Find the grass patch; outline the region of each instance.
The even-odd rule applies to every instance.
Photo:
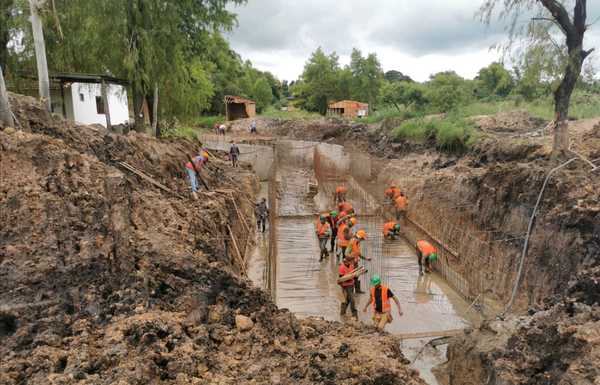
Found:
[[[183,138],[193,140],[197,140],[200,130],[192,127],[188,125],[184,125],[180,126],[164,128],[161,133],[161,137],[170,138]]]
[[[219,115],[217,116],[202,116],[197,118],[191,122],[190,121],[190,125],[195,126],[203,127],[205,128],[212,129],[216,123],[220,124],[225,122],[226,120],[225,116]]]
[[[436,147],[441,151],[452,153],[463,153],[469,149],[477,140],[476,132],[472,124],[462,117],[456,116],[450,116],[443,119],[427,119],[421,118],[409,120],[403,123],[398,127],[392,130],[393,137],[398,140],[406,140],[421,144],[430,141],[434,141]]]
[[[367,117],[354,119],[354,121],[367,124],[371,124],[380,122],[386,119],[396,119],[394,118],[403,119],[408,119],[413,117],[416,115],[411,111],[404,108],[398,109],[394,107],[388,106],[389,107],[382,108],[375,111]]]

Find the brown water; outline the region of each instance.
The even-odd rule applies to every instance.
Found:
[[[363,290],[368,291],[370,278],[375,274],[379,274],[384,282],[401,302],[403,316],[398,316],[396,305],[392,304],[394,321],[386,326],[386,330],[403,338],[402,347],[406,356],[429,384],[438,384],[430,369],[445,361],[445,346],[434,348],[424,346],[431,339],[455,332],[479,320],[478,316],[458,294],[437,274],[427,274],[420,277],[414,246],[401,239],[393,241],[383,240],[382,229],[384,221],[380,216],[359,217],[357,229],[365,229],[369,237],[363,246],[363,253],[374,259],[363,263],[369,272],[361,277]],[[290,167],[280,166],[277,177],[279,181],[279,210],[275,228],[277,246],[275,300],[279,307],[288,309],[300,317],[317,316],[334,321],[343,321],[339,315],[342,293],[336,282],[338,262],[331,256],[323,262],[319,262],[319,246],[314,232],[318,212],[329,210],[330,193],[322,190],[314,199],[309,196],[308,184],[315,179],[312,172]],[[260,237],[257,256],[251,258],[250,269],[254,282],[265,282],[266,241]],[[371,323],[371,308],[365,314],[360,310],[369,300],[369,294],[357,295],[360,321]],[[364,202],[354,202],[356,208],[365,206]]]

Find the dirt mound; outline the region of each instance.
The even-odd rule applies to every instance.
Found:
[[[567,384],[596,385],[600,376],[600,368],[597,363],[600,359],[600,300],[598,296],[600,292],[600,267],[580,273],[571,283],[564,298],[556,303],[530,316],[511,319],[503,322],[495,321],[487,324],[482,328],[459,338],[449,346],[448,354],[449,362],[445,364],[446,384],[453,385],[481,384],[532,385],[550,385]]]
[[[10,95],[22,131],[0,130],[2,181],[0,197],[3,224],[0,237],[0,384],[193,384],[274,383],[423,384],[416,372],[407,369],[396,339],[376,333],[372,330],[315,320],[298,321],[288,312],[276,309],[266,294],[238,276],[243,264],[236,256],[228,228],[240,240],[248,231],[243,222],[252,220],[256,177],[244,169],[230,169],[223,160],[212,158],[205,179],[214,192],[203,193],[197,202],[186,198],[188,188],[182,165],[197,144],[186,141],[161,141],[135,133],[124,136],[112,134],[101,128],[74,125],[45,113],[33,99]],[[163,183],[172,193],[161,190],[119,166],[118,161],[125,161]],[[245,332],[235,324],[239,314],[250,318]]]
[[[531,116],[527,111],[512,111],[510,112],[502,112],[494,115],[484,116],[479,116],[471,118],[478,128],[485,132],[504,133],[512,134],[519,133],[525,133],[541,129],[548,123],[545,120]]]

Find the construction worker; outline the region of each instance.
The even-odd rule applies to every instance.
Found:
[[[320,215],[319,219],[316,224],[316,234],[319,241],[320,253],[320,257],[319,261],[321,262],[324,258],[329,256],[327,247],[327,243],[331,236],[331,231],[330,224],[328,223],[326,215]]]
[[[416,244],[416,250],[418,259],[419,269],[419,274],[423,276],[423,265],[425,265],[425,272],[429,274],[432,270],[432,263],[437,261],[438,257],[437,253],[437,249],[427,241],[423,240],[418,240]]]
[[[389,288],[381,283],[381,279],[379,275],[374,275],[371,279],[371,296],[370,301],[366,303],[365,307],[363,308],[363,312],[367,312],[369,305],[371,305],[373,312],[373,316],[372,318],[375,326],[382,331],[387,323],[391,323],[393,319],[391,313],[390,297],[395,302],[398,308],[399,317],[403,315],[402,309],[399,301]]]
[[[384,191],[384,198],[385,196],[387,202],[389,203],[393,203],[395,199],[396,198],[400,195],[401,191],[396,185],[393,184]]]
[[[338,232],[337,245],[340,250],[341,259],[344,260],[346,253],[346,249],[350,241],[354,235],[352,229],[357,222],[356,218],[349,218],[341,223],[338,228]]]
[[[344,212],[349,215],[354,214],[354,210],[353,205],[346,201],[345,201],[338,203],[338,208],[340,212]]]
[[[340,312],[340,316],[344,316],[349,305],[351,310],[353,318],[357,319],[358,317],[357,311],[355,303],[354,290],[355,282],[356,278],[352,278],[352,279],[339,283],[340,287],[341,287],[343,292],[344,300],[341,304]],[[342,277],[353,272],[355,268],[352,257],[347,256],[342,262],[339,267],[339,277]]]
[[[400,233],[400,231],[401,227],[399,223],[392,221],[393,222],[388,222],[384,224],[383,228],[383,232],[384,238],[391,240],[395,240],[396,238]]]
[[[261,202],[256,204],[255,211],[256,218],[257,222],[257,226],[258,230],[263,232],[264,233],[266,228],[266,224],[269,214],[269,212],[266,201],[266,198],[262,198]]]
[[[232,141],[231,142],[230,141],[231,145],[229,152],[229,156],[233,167],[238,167],[239,164],[238,161],[240,155],[240,151],[237,145]]]
[[[185,164],[186,171],[190,182],[192,192],[191,193],[193,199],[197,199],[198,184],[197,177],[205,163],[208,162],[208,153],[202,149],[198,150],[198,154]]]
[[[358,230],[354,236],[351,239],[346,249],[346,256],[350,256],[352,258],[355,268],[358,268],[359,266],[360,259],[365,259],[369,261],[372,259],[364,256],[361,250],[361,244],[367,237],[365,230]],[[358,295],[364,293],[361,289],[360,279],[358,277],[355,281],[355,291]]]
[[[347,187],[340,185],[341,186],[337,186],[335,192],[335,201],[336,203],[340,203],[346,201],[346,199]]]
[[[404,218],[405,218],[408,204],[408,200],[406,196],[401,192],[399,196],[395,198],[394,204],[395,206],[396,216],[396,220],[400,220]]]
[[[331,233],[331,253],[334,253],[336,240],[338,229],[338,212],[334,210],[332,210],[327,218],[330,225]]]
[[[253,120],[250,125],[250,133],[253,134],[257,134],[257,125],[255,120]]]

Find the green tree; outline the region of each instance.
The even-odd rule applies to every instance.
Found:
[[[410,108],[412,107],[420,111],[428,102],[426,95],[426,88],[422,84],[413,82],[403,81],[397,82],[385,82],[381,90],[381,99],[383,103],[395,106],[400,111],[400,105]]]
[[[371,111],[375,108],[376,99],[379,93],[384,77],[382,69],[376,54],[372,53],[365,58],[358,49],[353,49],[351,56],[351,60],[349,68],[352,74],[352,84],[351,95],[353,99],[369,103],[369,108]]]
[[[509,39],[512,44],[517,36],[526,36],[527,47],[555,46],[557,50],[547,51],[549,56],[558,51],[562,69],[559,82],[554,91],[555,116],[554,133],[554,144],[553,148],[555,153],[566,152],[569,148],[568,127],[567,123],[571,97],[580,75],[584,61],[592,53],[593,49],[584,49],[584,36],[589,27],[586,23],[587,17],[587,0],[562,1],[554,0],[485,0],[481,10],[482,21],[489,23],[493,17],[496,8],[499,4],[503,9],[500,13],[500,18],[510,20]],[[535,15],[523,29],[522,23],[518,22],[523,14],[531,14]],[[561,34],[564,38],[562,45],[555,43],[554,36]],[[572,11],[566,8],[573,6]]]
[[[412,82],[414,81],[408,76],[403,74],[402,72],[394,70],[390,70],[390,71],[385,72],[384,77],[388,82],[397,82],[401,81]]]
[[[272,104],[273,98],[272,88],[268,81],[266,77],[259,77],[256,81],[253,88],[253,92],[251,96],[256,102],[257,111],[262,112],[268,105]]]
[[[440,112],[448,112],[458,107],[467,103],[472,98],[472,89],[469,83],[464,79],[452,71],[447,71],[432,75],[430,80],[427,85],[426,97],[430,102],[433,109]]]
[[[513,88],[513,80],[509,71],[505,69],[501,63],[493,63],[486,67],[481,69],[478,74],[477,79],[478,93],[480,97],[498,96],[505,97],[509,95]]]
[[[334,52],[327,56],[320,47],[311,55],[311,56],[305,65],[304,70],[299,80],[295,85],[294,90],[299,99],[301,106],[310,111],[316,111],[324,115],[326,113],[329,102],[335,98],[339,93],[338,83],[340,70],[338,57]]]

